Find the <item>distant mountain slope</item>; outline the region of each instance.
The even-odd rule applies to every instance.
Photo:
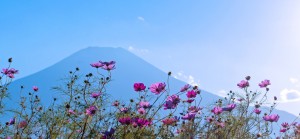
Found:
[[[89,47],[77,52],[57,63],[41,71],[36,73],[20,79],[13,82],[10,87],[11,96],[11,100],[7,102],[7,106],[12,106],[18,102],[20,88],[21,84],[25,86],[24,93],[31,91],[32,86],[37,85],[40,89],[39,93],[43,103],[47,104],[52,101],[52,97],[58,95],[51,88],[58,85],[62,84],[62,80],[68,73],[68,71],[73,70],[77,67],[81,68],[80,69],[80,73],[84,75],[90,72],[95,71],[89,64],[100,60],[103,61],[108,61],[112,60],[116,61],[116,69],[112,71],[112,81],[107,89],[107,93],[111,94],[113,98],[120,99],[124,100],[124,101],[128,100],[132,97],[136,97],[136,94],[133,90],[133,84],[136,82],[142,82],[148,86],[153,83],[158,82],[166,82],[167,74],[145,61],[133,54],[122,48],[98,47]],[[201,95],[203,99],[202,106],[211,103],[220,98],[220,97],[214,94],[204,91],[202,91]],[[178,80],[174,78],[170,78],[170,87],[172,92],[177,93],[182,86],[186,84],[185,82]],[[296,117],[291,114],[284,111],[275,110],[274,113],[277,113],[281,115],[280,121],[290,121]]]

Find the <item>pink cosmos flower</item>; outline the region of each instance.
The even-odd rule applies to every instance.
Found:
[[[27,126],[28,122],[27,124],[27,121],[23,120],[25,121],[21,121],[18,126],[19,128],[23,128]]]
[[[151,106],[149,102],[141,101],[139,104],[140,107],[143,108],[150,108]]]
[[[118,121],[123,125],[127,124],[126,125],[132,124],[131,123],[132,121],[130,117],[121,117],[123,118],[119,118]]]
[[[138,110],[139,114],[143,114],[142,115],[146,113],[145,109],[143,108],[139,108]]]
[[[191,120],[195,118],[196,114],[197,113],[188,112],[190,113],[188,113],[185,115],[181,117],[181,119],[186,120]]]
[[[214,118],[212,117],[208,117],[207,116],[206,121],[210,123],[214,121]]]
[[[204,108],[194,106],[190,106],[189,108],[188,106],[188,112],[195,113],[196,113],[203,109]]]
[[[70,109],[71,110],[68,110],[69,115],[70,114],[72,114],[76,115],[75,111]]]
[[[179,118],[176,117],[172,118],[174,117],[171,118],[167,118],[162,120],[163,124],[166,125],[172,125],[176,123],[178,120],[179,122]]]
[[[90,106],[90,107],[86,109],[86,113],[88,116],[92,116],[96,114],[96,111],[99,109],[95,106]]]
[[[126,107],[124,107],[120,109],[121,112],[126,113],[130,110]]]
[[[280,125],[284,128],[290,127],[288,126],[290,125],[286,122],[285,122]]]
[[[143,127],[148,126],[152,124],[152,121],[150,120],[145,119],[141,118],[134,118],[132,119],[133,123],[136,123],[138,125],[136,126]]]
[[[16,124],[15,123],[15,118],[11,118],[13,119],[10,119],[9,124],[10,125]]]
[[[195,98],[197,94],[194,90],[190,90],[192,91],[188,91],[186,95],[188,98]]]
[[[210,111],[217,115],[221,114],[223,111],[221,107],[215,106],[217,107],[215,107]]]
[[[249,82],[245,80],[242,80],[241,82],[237,84],[238,87],[242,89],[248,87],[249,87]]]
[[[184,92],[188,90],[191,86],[188,84],[187,84],[181,88],[180,92]]]
[[[260,88],[264,88],[268,86],[269,85],[271,85],[270,80],[269,80],[265,79],[267,80],[261,81],[261,83],[259,83]]]
[[[164,83],[158,82],[160,83],[155,83],[150,86],[150,91],[155,94],[157,95],[164,91],[165,91],[166,84]]]
[[[99,62],[96,62],[89,65],[93,66],[91,67],[98,68],[103,67],[103,64]]]
[[[91,94],[92,99],[93,98],[98,98],[102,93],[101,92],[95,93],[97,92]]]
[[[227,105],[227,107],[223,108],[222,107],[222,111],[227,111],[231,112],[236,106],[236,104],[231,104]]]
[[[111,70],[115,69],[115,64],[116,62],[115,61],[105,62],[99,61],[103,66],[102,65],[102,69],[110,71]]]
[[[134,83],[134,90],[138,92],[143,91],[147,88],[146,87],[143,83]]]
[[[283,133],[287,131],[287,129],[285,128],[281,128],[280,131],[281,132]]]
[[[177,106],[179,102],[180,104],[180,100],[179,96],[174,94],[175,95],[168,96],[168,97],[164,105],[163,105],[165,110],[168,109],[175,109]]]
[[[191,103],[195,100],[193,99],[189,99],[184,102]]]
[[[279,118],[279,115],[277,114],[271,114],[273,115],[268,115],[263,117],[264,120],[267,121],[273,122],[277,122]]]
[[[254,108],[254,112],[257,114],[260,114],[261,112],[261,110],[256,108],[255,110]]]
[[[223,122],[216,122],[216,124],[217,126],[222,128],[225,127],[225,123]]]
[[[40,89],[36,86],[33,86],[33,90],[36,92]]]
[[[118,107],[120,103],[118,101],[114,101],[112,105],[113,106],[117,107],[117,105]]]
[[[1,70],[3,71],[0,73],[2,73],[9,77],[10,78],[14,78],[14,74],[18,74],[18,70],[13,69],[15,68],[7,69],[9,68],[5,68]]]

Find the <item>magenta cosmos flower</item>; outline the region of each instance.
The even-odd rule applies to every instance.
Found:
[[[13,119],[10,119],[9,124],[10,125],[16,124],[15,123],[15,118],[11,118]]]
[[[227,111],[231,112],[236,106],[236,104],[230,104],[226,106],[227,107],[222,108],[222,111]]]
[[[95,92],[91,94],[91,97],[94,98],[98,98],[101,94],[101,92],[99,92],[97,93]]]
[[[259,114],[261,113],[261,110],[256,108],[255,110],[254,108],[254,113]]]
[[[115,64],[116,62],[115,61],[105,62],[99,61],[103,66],[102,65],[102,69],[110,71],[111,70],[115,69]]]
[[[146,86],[142,83],[134,83],[134,90],[138,92],[143,91],[145,90]]]
[[[143,108],[150,108],[151,107],[150,103],[145,101],[141,101],[139,104],[140,107]]]
[[[131,124],[132,121],[130,117],[121,117],[123,118],[119,118],[118,121],[123,125],[127,125]]]
[[[90,65],[95,68],[99,68],[103,66],[103,64],[99,62],[97,62],[90,64]]]
[[[188,90],[191,86],[188,84],[187,84],[181,88],[180,92],[184,92]]]
[[[197,113],[190,112],[181,117],[181,119],[186,120],[191,120],[195,118],[196,114]]]
[[[150,86],[150,91],[155,94],[157,95],[164,91],[165,91],[166,84],[164,83],[158,82],[160,83],[155,83]]]
[[[148,126],[152,124],[152,121],[150,120],[145,119],[141,118],[133,118],[132,120],[132,124],[137,126],[142,127]]]
[[[174,94],[175,95],[168,96],[168,97],[164,105],[163,105],[165,110],[168,109],[175,109],[177,106],[179,102],[180,104],[180,100],[179,96]]]
[[[5,68],[1,70],[3,71],[0,73],[2,73],[9,77],[10,78],[14,78],[14,75],[17,74],[18,74],[18,70],[13,69],[15,68],[7,69],[9,68]]]
[[[18,126],[19,128],[23,128],[27,126],[28,122],[27,124],[27,121],[24,120],[20,122]]]
[[[34,87],[32,89],[36,92],[40,89],[36,86],[32,86]]]
[[[238,87],[242,89],[248,87],[249,87],[249,82],[245,80],[242,80],[241,82],[237,84]]]
[[[269,80],[265,79],[267,80],[261,81],[261,83],[259,83],[260,88],[264,88],[268,86],[269,85],[271,85],[270,80]]]
[[[188,91],[186,95],[188,98],[195,98],[197,94],[194,90],[190,90],[192,91]]]
[[[221,107],[215,106],[217,107],[215,107],[210,111],[217,115],[221,114],[223,111]]]
[[[90,107],[86,109],[86,113],[88,116],[92,116],[96,114],[96,111],[99,109],[95,106],[90,106]]]
[[[179,118],[175,116],[175,117],[163,119],[162,121],[164,125],[172,125],[176,123],[178,120],[179,122]]]
[[[273,122],[277,122],[279,119],[279,115],[277,114],[271,114],[273,115],[268,115],[263,117],[264,120],[266,121]]]

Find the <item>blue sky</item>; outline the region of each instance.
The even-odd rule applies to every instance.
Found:
[[[122,47],[136,54],[164,71],[172,71],[174,76],[182,80],[197,84],[209,91],[220,94],[231,89],[238,90],[235,85],[245,76],[250,74],[253,78],[253,88],[261,80],[270,79],[272,83],[270,97],[277,96],[284,102],[277,107],[286,110],[294,114],[300,113],[291,106],[300,105],[300,81],[300,66],[299,62],[300,44],[300,2],[291,0],[284,1],[280,0],[249,0],[241,1],[237,0],[225,1],[218,0],[202,1],[195,0],[187,1],[160,0],[146,1],[117,1],[113,0],[99,1],[94,0],[86,1],[73,0],[31,1],[21,1],[1,0],[0,5],[0,66],[4,67],[7,58],[14,57],[15,67],[21,70],[20,78],[36,72],[53,64],[73,53],[89,46],[97,46]],[[287,92],[289,96],[285,97]]]

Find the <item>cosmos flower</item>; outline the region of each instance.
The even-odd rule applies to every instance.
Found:
[[[143,108],[150,108],[151,107],[150,103],[145,101],[141,101],[139,104],[140,107]]]
[[[28,122],[27,124],[27,121],[24,120],[20,122],[18,126],[19,128],[23,128],[27,126]]]
[[[288,126],[290,125],[286,122],[285,122],[280,125],[284,128],[290,127]]]
[[[40,89],[36,86],[33,86],[33,90],[36,92]]]
[[[133,118],[132,120],[133,124],[135,124],[140,127],[143,127],[148,126],[152,124],[152,122],[153,121],[142,118]]]
[[[217,107],[215,107],[210,111],[217,115],[221,114],[223,111],[221,107],[215,106]]]
[[[126,113],[129,111],[129,108],[126,107],[122,107],[120,110],[121,112]]]
[[[270,80],[269,80],[265,79],[267,80],[261,81],[261,83],[259,83],[260,88],[264,88],[268,86],[269,85],[271,85]]]
[[[145,90],[146,86],[142,83],[134,83],[134,90],[138,92],[143,91]]]
[[[146,112],[144,108],[139,108],[138,110],[139,114],[143,114],[142,115],[146,113],[144,112]]]
[[[15,123],[15,118],[11,118],[13,119],[10,119],[9,124],[10,125],[16,124]]]
[[[69,115],[70,114],[72,114],[76,115],[75,111],[70,109],[71,110],[68,110]]]
[[[119,118],[118,120],[122,125],[126,125],[124,124],[129,125],[130,125],[132,121],[130,117],[121,117],[123,118]]]
[[[222,108],[222,111],[227,111],[231,112],[236,106],[236,104],[230,104],[226,106],[227,107]]]
[[[112,106],[116,106],[115,107],[119,106],[120,103],[118,101],[114,101],[112,104]]]
[[[190,90],[192,91],[188,91],[186,95],[188,98],[195,98],[197,94],[194,90]]]
[[[99,92],[97,93],[95,92],[91,94],[91,97],[94,98],[98,98],[101,94],[101,92]]]
[[[176,123],[178,120],[179,122],[179,118],[177,117],[173,117],[171,118],[167,118],[162,120],[162,121],[164,125],[172,125]]]
[[[287,131],[287,129],[285,128],[281,128],[280,131],[281,132],[283,133]]]
[[[271,115],[267,115],[262,118],[266,121],[273,122],[277,122],[279,118],[279,115],[277,114],[273,114]]]
[[[96,114],[96,111],[99,109],[95,106],[90,106],[90,107],[86,109],[86,113],[88,116],[92,116]]]
[[[181,89],[180,92],[184,92],[188,90],[191,86],[188,84],[184,85]]]
[[[165,91],[166,84],[164,83],[158,82],[160,83],[155,83],[150,86],[150,91],[155,94],[157,95],[164,91]]]
[[[259,114],[261,113],[261,110],[256,108],[255,110],[254,108],[254,113]]]
[[[13,69],[15,68],[7,69],[9,68],[5,68],[1,70],[3,71],[0,73],[2,73],[10,78],[14,78],[14,75],[17,74],[18,74],[18,70]]]
[[[189,108],[188,106],[188,112],[195,113],[196,113],[203,109],[204,108],[194,106],[190,106]]]
[[[245,80],[242,80],[241,82],[237,84],[238,87],[242,89],[248,87],[249,87],[249,82]]]
[[[175,95],[168,96],[168,97],[164,105],[163,105],[165,110],[168,109],[175,109],[177,106],[179,102],[180,104],[180,100],[179,96],[174,94]]]
[[[188,112],[190,113],[188,113],[181,117],[181,119],[186,120],[191,120],[195,118],[196,114],[197,113]]]
[[[96,62],[89,65],[93,66],[91,67],[98,68],[103,67],[103,64],[99,62]]]
[[[115,64],[116,62],[115,61],[105,62],[99,61],[99,63],[100,63],[104,66],[101,67],[102,69],[110,71],[111,70],[115,69]]]
[[[214,121],[214,118],[212,117],[208,117],[207,116],[206,121],[210,123]]]

